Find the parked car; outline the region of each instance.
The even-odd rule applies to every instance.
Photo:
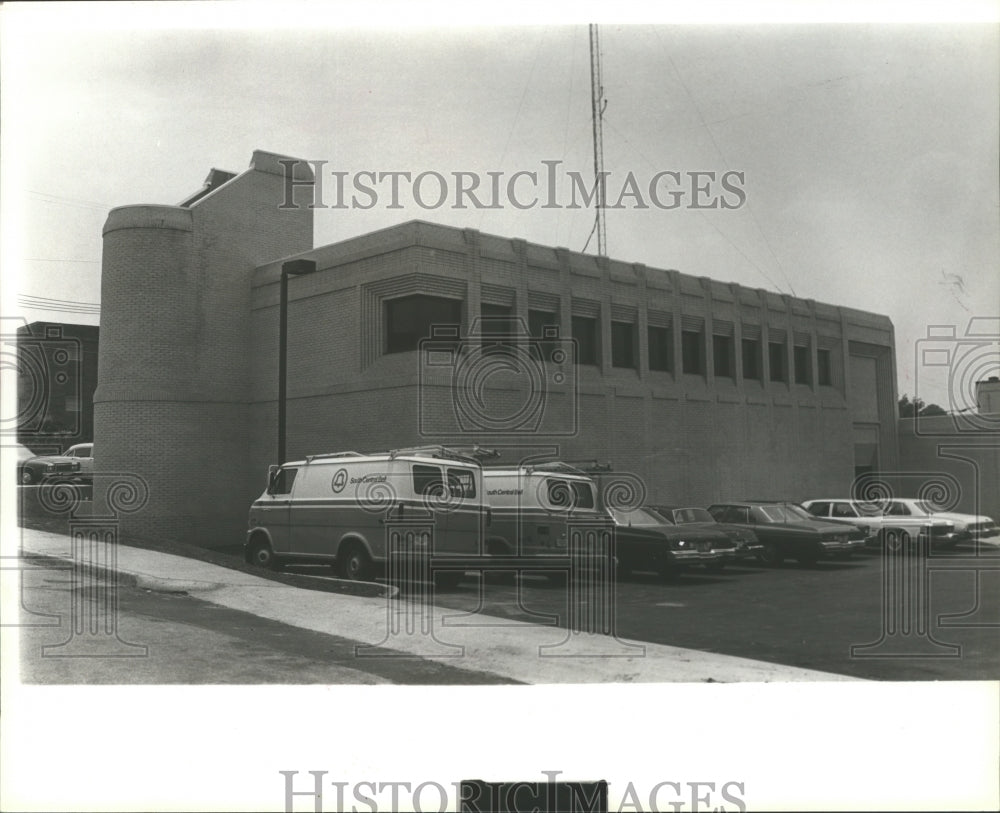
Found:
[[[94,469],[93,443],[82,443],[71,446],[64,452],[64,456],[73,459],[78,460],[80,464],[79,474],[81,479],[92,482]]]
[[[667,522],[657,512],[644,508],[625,510],[609,508],[608,512],[615,523],[615,545],[619,573],[626,576],[633,571],[653,571],[665,578],[672,578],[691,565],[703,565],[717,570],[734,557],[735,545],[726,534],[720,531],[681,527]]]
[[[707,509],[695,507],[682,507],[670,505],[653,505],[653,510],[673,524],[714,531],[720,531],[728,536],[734,544],[734,559],[741,560],[754,558],[764,549],[753,530],[746,527],[721,523],[717,521]]]
[[[887,516],[902,517],[918,517],[924,519],[936,519],[954,522],[957,541],[966,541],[978,539],[987,539],[1000,536],[1000,529],[992,518],[987,516],[941,511],[939,506],[928,500],[913,498],[894,498],[886,501],[885,512]]]
[[[858,528],[851,529],[839,524],[818,520],[799,506],[789,502],[740,501],[714,504],[707,509],[718,522],[740,526],[754,531],[763,547],[757,557],[766,564],[777,565],[789,557],[805,564],[813,563],[820,559],[835,556],[849,556],[855,551],[864,547],[864,533]]]
[[[78,479],[81,471],[81,461],[77,458],[64,455],[54,455],[36,456],[27,448],[19,445],[18,450],[17,475],[18,482],[25,485],[32,485],[40,483],[44,480],[50,481]]]
[[[888,513],[890,506],[884,502],[846,499],[807,500],[802,507],[818,519],[858,526],[867,533],[866,544],[870,547],[880,547],[886,539],[896,537],[906,544],[912,539],[926,538],[931,548],[945,548],[954,547],[960,538],[952,521],[925,515],[903,514],[899,507]]]

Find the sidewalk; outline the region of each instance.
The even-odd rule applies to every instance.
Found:
[[[169,592],[185,592],[207,602],[312,631],[358,641],[358,669],[370,658],[384,657],[387,650],[524,683],[705,682],[853,681],[852,677],[669,646],[620,640],[610,636],[570,631],[391,598],[395,588],[383,587],[384,597],[368,597],[304,589],[205,562],[161,552],[119,545],[115,562],[86,561],[101,571],[115,567],[120,582],[146,589]],[[72,560],[71,539],[67,536],[24,528],[20,529],[23,554]]]

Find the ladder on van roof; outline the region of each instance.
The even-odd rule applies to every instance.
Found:
[[[526,464],[520,467],[528,472],[535,471],[590,476],[591,474],[612,471],[611,463],[602,464],[595,460],[572,461],[553,460]],[[510,468],[510,466],[495,466],[486,468]]]
[[[348,457],[363,457],[364,455],[360,453],[352,451],[344,451],[346,452],[326,453],[308,456],[304,459],[309,463],[315,460]]]
[[[432,457],[436,458],[458,460],[480,464],[483,459],[499,457],[499,452],[494,449],[486,449],[477,445],[470,447],[448,447],[441,445],[407,447],[396,449],[389,452],[390,458],[408,455]]]

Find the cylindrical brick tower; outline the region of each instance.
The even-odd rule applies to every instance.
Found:
[[[121,536],[222,546],[240,543],[245,529],[246,511],[260,477],[252,478],[247,461],[249,311],[251,273],[256,266],[312,248],[312,212],[302,194],[313,175],[304,161],[294,167],[298,208],[282,207],[289,188],[280,156],[256,151],[250,169],[179,206],[128,205],[111,211],[103,229],[102,307],[98,386],[95,396],[95,488],[118,472],[141,476],[148,486],[149,502],[140,512],[122,517]]]

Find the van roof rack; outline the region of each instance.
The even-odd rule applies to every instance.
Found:
[[[353,451],[343,451],[345,452],[326,453],[307,456],[305,459],[307,463],[314,461],[312,460],[346,457],[360,457],[365,456],[360,453]]]
[[[470,447],[448,447],[441,445],[406,447],[392,450],[388,453],[391,459],[405,455],[423,456],[472,462],[480,464],[483,459],[499,457],[499,452],[494,449],[486,449],[477,445]]]
[[[493,470],[498,469],[522,468],[528,473],[535,471],[568,474],[583,476],[589,476],[589,472],[583,468],[574,465],[570,462],[558,460],[553,460],[512,466],[506,465],[491,466],[486,468]]]

